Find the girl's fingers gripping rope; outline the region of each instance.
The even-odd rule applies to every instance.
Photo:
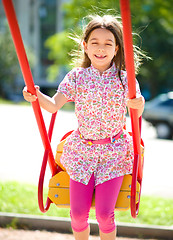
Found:
[[[143,97],[141,96],[142,97],[131,99],[129,99],[127,103],[128,107],[135,109],[140,109],[144,107],[144,105],[145,101]]]
[[[31,93],[27,91],[27,87],[25,86],[23,90],[23,95],[25,100],[31,103],[32,102],[36,101],[37,97],[36,95],[32,95]],[[35,86],[36,90],[39,90],[39,87],[37,86]]]

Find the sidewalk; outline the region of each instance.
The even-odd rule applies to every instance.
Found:
[[[71,220],[67,218],[63,218],[43,216],[37,216],[21,214],[5,213],[0,213],[0,227],[13,226],[19,229],[21,228],[27,230],[34,230],[51,231],[51,232],[71,234],[72,233],[71,228]],[[145,225],[128,223],[124,223],[116,222],[117,230],[117,237],[132,238],[154,239],[173,240],[173,227],[155,226],[149,225]],[[89,220],[91,235],[99,236],[98,224],[95,220]]]
[[[0,239],[3,240],[74,240],[74,236],[73,238],[72,234],[62,234],[53,232],[41,231],[35,230],[37,231],[21,230],[5,229],[1,229],[0,227]],[[99,237],[97,236],[90,236],[90,240],[99,240]],[[115,239],[120,240],[132,240],[129,238],[122,238],[118,237]],[[133,240],[140,240],[140,238],[136,239],[133,238]],[[149,239],[147,240],[151,240],[153,239]]]

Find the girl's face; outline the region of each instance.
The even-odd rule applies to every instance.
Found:
[[[83,43],[85,51],[91,61],[91,63],[95,68],[99,70],[101,74],[110,67],[111,62],[113,58],[116,54],[118,50],[118,46],[116,45],[116,41],[114,36],[112,32],[106,29],[102,28],[98,28],[98,29],[93,30],[90,35],[87,43],[84,41]]]

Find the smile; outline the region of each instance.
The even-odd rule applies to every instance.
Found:
[[[104,59],[106,56],[107,55],[102,56],[104,55],[95,55],[96,58],[100,59]]]

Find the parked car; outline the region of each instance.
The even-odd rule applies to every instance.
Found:
[[[169,93],[157,95],[157,97],[150,101],[145,104],[145,110],[144,108],[143,118],[147,121],[151,123],[156,129],[157,135],[158,138],[171,139],[173,135],[173,92],[167,92]]]

